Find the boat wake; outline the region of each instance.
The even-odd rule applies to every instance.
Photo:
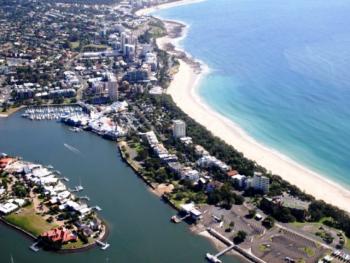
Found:
[[[76,154],[80,154],[81,152],[76,148],[66,143],[64,143],[64,145],[67,149]]]

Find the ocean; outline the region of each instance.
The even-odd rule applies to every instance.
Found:
[[[350,2],[342,0],[327,1],[321,0],[298,0],[288,1],[268,0],[264,1],[252,0],[208,0],[203,2],[156,11],[153,15],[164,18],[182,21],[189,25],[188,35],[180,42],[181,47],[193,56],[207,64],[212,71],[205,78],[198,89],[199,96],[211,107],[221,114],[231,119],[259,142],[278,151],[305,166],[350,189],[350,143],[350,85],[350,33],[348,29],[350,22]]]

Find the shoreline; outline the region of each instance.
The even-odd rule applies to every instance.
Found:
[[[207,0],[174,0],[174,1],[166,3],[160,4],[153,6],[137,10],[134,14],[138,16],[149,15],[154,12],[157,11],[161,10],[175,7],[184,5],[193,4],[205,1]]]
[[[79,239],[83,242],[77,246],[69,247],[64,246],[72,241],[70,239],[67,243],[61,242],[59,247],[53,247],[50,245],[46,247],[43,243],[41,238],[45,232],[62,227],[66,227],[66,222],[60,224],[53,220],[49,221],[45,218],[46,214],[38,212],[37,208],[42,206],[41,211],[44,211],[43,207],[45,200],[39,202],[38,193],[35,193],[33,189],[38,185],[38,181],[29,186],[30,187],[27,195],[23,197],[24,204],[17,206],[10,211],[1,213],[0,218],[0,223],[18,232],[34,242],[39,250],[41,249],[46,251],[60,254],[61,253],[76,253],[86,251],[98,246],[97,241],[105,241],[108,237],[110,232],[108,222],[96,213],[96,214],[90,217],[100,221],[100,226],[98,235],[91,238],[85,243],[82,238],[79,237]],[[17,176],[22,172],[12,168],[7,169],[8,163],[14,164],[23,169],[23,167],[33,167],[39,165],[31,162],[24,162],[21,157],[17,156],[18,157],[10,157],[13,161],[8,162],[5,167],[1,167],[0,172],[2,173],[6,173],[8,178],[13,179],[12,177]],[[48,222],[46,226],[39,223],[40,227],[36,230],[27,224],[20,224],[29,220],[34,213],[41,216],[42,220]],[[16,214],[22,214],[22,208],[23,210],[27,207],[32,207],[32,211],[26,213],[20,218],[10,218],[11,215]],[[53,171],[52,168],[45,167],[51,176],[55,177],[61,174],[57,171]],[[73,190],[66,188],[70,195],[70,199],[73,195],[75,201],[76,196],[72,194]],[[9,202],[7,192],[4,198],[3,202]],[[78,235],[79,234],[75,234],[77,237],[72,243],[78,242]],[[50,216],[54,216],[58,213],[51,213]],[[76,232],[82,230],[77,227]],[[20,179],[16,181],[24,183]],[[7,191],[8,187],[7,185],[4,191]],[[45,204],[47,207],[49,212],[50,207]],[[10,196],[14,199],[15,194]],[[28,168],[31,173],[32,168]],[[44,166],[40,165],[38,166],[42,168]],[[19,165],[18,162],[22,162]],[[57,180],[61,180],[58,177]]]
[[[0,217],[0,223],[7,227],[11,228],[19,233],[28,239],[33,241],[34,242],[38,241],[38,237],[35,236],[27,231],[16,225],[9,222],[5,219],[2,217]],[[97,243],[90,243],[78,248],[65,249],[65,248],[57,250],[58,251],[52,250],[46,250],[47,252],[61,254],[67,254],[84,252],[96,247],[97,247]],[[99,240],[104,241],[106,240],[109,234],[109,230],[108,226],[106,222],[104,222],[104,226],[105,228],[104,232],[102,236]]]
[[[22,105],[16,108],[11,109],[8,111],[0,113],[0,118],[7,118],[19,111],[27,107],[28,106]]]
[[[204,126],[216,136],[220,137],[227,143],[243,153],[248,158],[255,161],[273,173],[279,175],[285,180],[295,185],[307,193],[319,199],[336,206],[350,213],[350,191],[338,183],[333,181],[325,176],[317,173],[293,160],[289,157],[257,141],[246,133],[242,128],[231,120],[215,111],[201,99],[198,93],[199,85],[202,80],[209,72],[209,68],[204,64],[200,62],[202,71],[198,72],[188,62],[180,58],[180,63],[178,71],[174,76],[172,81],[167,91],[179,108],[200,124]],[[188,54],[179,47],[178,42],[185,37],[188,26],[183,24],[185,30],[176,38],[167,36],[157,39],[157,44],[159,48],[168,51],[167,45],[172,44],[175,50]],[[142,14],[147,14],[161,9],[174,7],[179,5],[190,4],[203,1],[180,1],[177,5],[173,3],[166,5],[161,5],[157,8],[146,9]],[[173,23],[182,24],[181,21],[171,21],[157,17],[165,23]],[[193,61],[199,61],[189,57]]]

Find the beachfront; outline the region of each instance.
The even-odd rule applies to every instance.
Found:
[[[7,123],[0,128],[5,139],[0,141],[1,147],[7,152],[16,153],[46,163],[60,164],[66,160],[69,168],[76,167],[79,184],[82,176],[88,192],[90,182],[91,194],[99,196],[98,201],[105,200],[104,209],[111,218],[105,217],[111,224],[112,236],[120,244],[128,244],[115,249],[129,250],[125,258],[117,260],[124,262],[156,261],[169,262],[172,251],[178,253],[172,260],[184,262],[197,262],[201,256],[220,263],[219,257],[228,250],[237,249],[249,258],[260,257],[253,262],[278,262],[289,257],[295,261],[311,263],[337,249],[344,249],[343,255],[348,256],[350,229],[348,223],[350,219],[346,213],[312,198],[279,177],[271,175],[263,168],[241,154],[185,114],[164,91],[174,77],[173,85],[181,83],[196,99],[195,88],[206,73],[205,66],[183,51],[174,48],[175,43],[167,44],[167,39],[178,40],[188,27],[167,21],[168,37],[158,39],[158,45],[168,52],[160,51],[154,44],[154,38],[165,35],[166,31],[161,21],[151,17],[137,17],[132,12],[143,4],[139,2],[129,2],[136,5],[120,6],[121,13],[129,12],[126,19],[131,26],[140,25],[135,31],[131,31],[116,23],[114,19],[102,21],[99,28],[101,41],[108,37],[108,50],[77,54],[73,70],[63,72],[65,84],[81,82],[79,89],[86,98],[86,112],[66,108],[68,112],[56,107],[36,107],[27,110],[23,116],[33,120],[43,130],[58,124],[45,120],[61,118],[62,122],[74,126],[74,128],[53,129],[42,133],[34,132],[17,126],[32,126],[33,121],[23,121],[11,129],[11,124],[16,119],[0,120]],[[179,214],[166,215],[166,219],[160,217],[162,209],[151,211],[151,207],[143,204],[144,198],[138,196],[131,188],[120,198],[114,198],[127,187],[127,169],[109,174],[105,168],[115,167],[115,142],[99,152],[98,148],[103,144],[102,139],[92,146],[94,139],[83,130],[89,131],[115,141],[119,140],[118,147],[123,158],[156,193],[178,210]],[[215,255],[210,249],[195,255],[188,245],[185,249],[176,249],[171,242],[180,230],[171,235],[165,233],[166,227],[160,223],[169,224],[169,218],[175,223],[188,222],[195,233],[207,232],[230,247]],[[158,240],[155,234],[158,230],[165,239],[158,239],[166,246],[149,249],[151,255],[146,255],[145,241],[140,236],[146,226],[152,232],[153,242]],[[30,92],[22,88],[15,89],[18,99],[25,96],[32,96],[34,92],[46,102],[55,98],[37,91]],[[27,146],[35,139],[41,143],[40,152]],[[25,131],[26,136],[14,134],[15,143],[8,143],[14,130]],[[141,247],[139,251],[130,248],[139,240]],[[76,98],[68,99],[55,100],[61,103],[73,102]],[[150,227],[149,218],[158,222],[154,228]],[[218,116],[212,116],[210,125],[216,124]],[[227,124],[227,133],[232,140],[231,127]],[[48,154],[35,157],[48,147]],[[178,251],[191,251],[191,255],[184,255]],[[131,208],[128,212],[124,206],[129,202]],[[126,127],[125,132],[119,132],[118,127]],[[208,115],[204,104],[204,110],[199,115]],[[105,75],[100,78],[91,78],[91,73],[96,76]],[[188,236],[179,242],[184,245]],[[130,227],[129,233],[120,233]],[[49,134],[49,145],[45,140]],[[117,221],[125,215],[124,221]],[[203,250],[202,244],[195,244]],[[135,261],[131,257],[141,257]],[[182,102],[189,98],[180,98]],[[129,235],[130,241],[124,240]],[[164,259],[158,256],[163,253]],[[180,64],[176,58],[181,58]]]
[[[202,101],[197,92],[201,80],[209,70],[204,70],[201,74],[197,74],[189,64],[181,60],[179,69],[167,91],[176,103],[182,110],[217,136],[243,153],[246,157],[255,161],[259,164],[265,167],[273,173],[279,175],[290,183],[294,184],[307,193],[350,212],[350,191],[347,189],[331,181],[324,176],[316,173],[305,167],[297,163],[288,157],[278,152],[263,145],[252,138],[236,124],[227,118],[217,113]],[[164,37],[157,42],[162,49],[167,43],[176,44],[178,40]],[[175,3],[169,5],[161,5],[157,9],[174,7]],[[157,10],[154,8],[151,10],[147,9],[146,13]],[[187,3],[193,3],[191,0]]]

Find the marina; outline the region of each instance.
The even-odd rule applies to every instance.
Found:
[[[77,105],[74,106],[42,106],[30,107],[26,109],[22,115],[22,117],[27,118],[31,120],[59,120],[64,117],[70,115],[81,116],[86,114],[83,112],[83,108]]]

